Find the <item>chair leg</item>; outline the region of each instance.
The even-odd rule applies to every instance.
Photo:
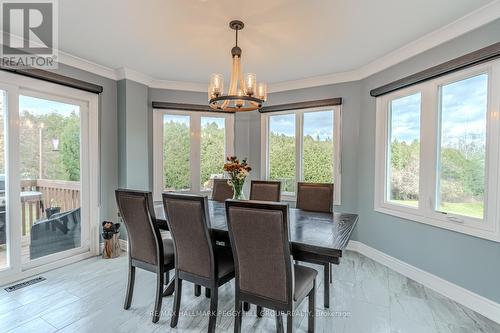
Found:
[[[282,333],[284,332],[283,323],[281,312],[277,311],[276,312],[276,323],[277,333]]]
[[[217,318],[218,306],[218,290],[217,286],[213,286],[211,293],[210,312],[209,317],[209,321],[208,332],[210,333],[214,333],[215,331]]]
[[[288,311],[287,316],[287,333],[292,333],[293,331],[293,316],[292,312],[294,311]]]
[[[155,323],[159,321],[162,303],[163,294],[164,280],[164,273],[160,270],[157,274],[157,285],[155,299],[155,304],[153,316],[152,320],[154,324]]]
[[[257,317],[261,318],[263,315],[263,308],[261,306],[257,305]]]
[[[129,265],[128,281],[126,294],[124,308],[126,310],[130,308],[131,303],[133,295],[134,286],[135,282],[135,271],[136,267]]]
[[[325,308],[329,308],[330,290],[329,275],[330,277],[329,271],[330,273],[329,264],[325,264],[324,267],[324,306]]]
[[[329,269],[330,269],[329,273],[330,279],[330,283],[334,282],[333,281],[333,265],[331,264],[329,264]]]
[[[242,317],[242,303],[239,298],[237,294],[236,293],[235,300],[235,314],[234,329],[234,333],[241,333]]]
[[[250,310],[250,304],[247,302],[243,302],[243,309],[246,313],[247,312]]]
[[[164,272],[164,281],[165,285],[168,285],[170,278],[170,270],[169,272],[168,270]]]
[[[211,292],[210,288],[207,288],[206,286],[205,291],[205,296],[206,298],[210,298],[211,294]]]
[[[195,283],[194,288],[194,295],[197,297],[201,295],[201,287],[200,285],[196,285]]]
[[[313,287],[308,296],[308,331],[309,333],[313,333],[315,330],[315,296],[316,282],[314,279],[313,286]]]
[[[177,325],[179,316],[181,297],[182,289],[182,280],[176,276],[175,279],[175,292],[173,305],[173,309],[170,326],[174,329]]]

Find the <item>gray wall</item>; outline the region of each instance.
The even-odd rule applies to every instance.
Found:
[[[117,85],[116,81],[94,74],[65,65],[59,63],[59,68],[54,72],[71,77],[103,86],[103,91],[100,97],[99,123],[100,143],[100,194],[101,216],[102,220],[110,220],[117,221],[117,210],[114,195],[114,191],[117,187],[118,154],[117,117]]]
[[[150,142],[148,134],[150,130],[150,119],[148,113],[148,87],[142,84],[128,80],[121,80],[117,82],[118,110],[118,134],[119,140],[118,153],[120,162],[118,171],[120,187],[146,190],[151,189],[152,165]]]
[[[375,124],[376,109],[375,100],[368,94],[371,89],[461,55],[500,41],[500,19],[490,24],[417,56],[362,81],[361,88],[361,109],[359,135],[359,145],[356,144],[358,172],[358,209],[361,217],[357,229],[357,238],[364,243],[401,260],[500,303],[500,244],[498,243],[435,227],[416,222],[409,221],[374,212],[374,196]]]

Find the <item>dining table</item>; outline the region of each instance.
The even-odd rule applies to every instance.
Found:
[[[331,263],[339,266],[343,253],[346,249],[353,231],[358,220],[358,214],[338,212],[328,213],[307,211],[289,207],[289,239],[291,243],[292,255],[294,260],[317,264],[324,266],[324,307],[329,309],[329,301],[331,276],[330,267]],[[225,203],[209,200],[208,204],[210,221],[209,227],[217,245],[230,246],[230,242],[227,224]],[[155,203],[156,223],[160,229],[169,231],[162,203]]]

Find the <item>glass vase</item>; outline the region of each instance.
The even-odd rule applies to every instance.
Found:
[[[245,200],[245,197],[243,191],[244,180],[239,182],[237,181],[232,181],[233,189],[233,199],[236,200]]]

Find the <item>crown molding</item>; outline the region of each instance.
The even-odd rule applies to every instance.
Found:
[[[57,61],[62,64],[66,65],[82,70],[113,80],[117,80],[116,70],[93,62],[73,55],[63,51],[58,50],[58,56]]]
[[[451,23],[399,48],[372,62],[353,70],[343,72],[269,84],[269,93],[307,88],[361,80],[404,61],[437,46],[500,18],[500,0],[496,0],[484,6]],[[59,50],[58,55],[58,61],[63,64],[114,80],[126,79],[138,82],[152,88],[201,92],[206,92],[207,87],[205,83],[181,81],[161,80],[131,69],[122,67],[114,69],[84,59]]]

